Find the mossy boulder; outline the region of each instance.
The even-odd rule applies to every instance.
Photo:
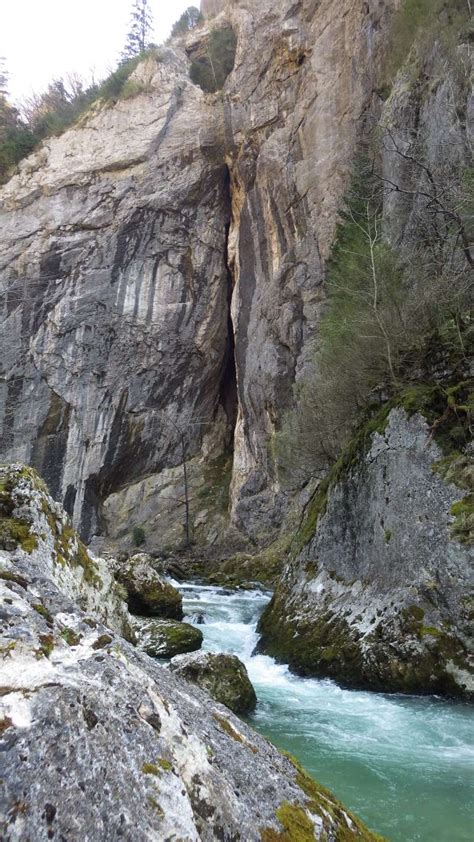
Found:
[[[132,614],[144,616],[155,616],[167,619],[181,620],[183,616],[182,603],[182,597],[178,590],[174,587],[153,568],[153,559],[145,553],[139,553],[126,560],[116,572],[116,579],[127,589],[129,610]]]
[[[180,622],[144,617],[133,617],[132,626],[136,636],[137,646],[152,657],[167,659],[185,653],[196,652],[202,645],[203,637],[202,632],[189,624]]]
[[[235,713],[243,714],[250,712],[255,708],[257,700],[254,688],[250,681],[247,671],[244,665],[236,656],[222,653],[218,654],[200,652],[194,655],[185,655],[174,658],[171,663],[171,669],[182,677],[207,691],[212,698],[228,707]]]

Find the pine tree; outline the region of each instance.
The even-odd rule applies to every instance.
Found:
[[[125,47],[120,58],[124,62],[130,60],[144,51],[150,46],[150,36],[153,30],[153,21],[152,14],[149,7],[149,0],[134,0],[131,14],[130,29],[127,35]]]

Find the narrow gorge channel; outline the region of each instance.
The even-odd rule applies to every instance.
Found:
[[[174,583],[182,592],[186,619],[199,627],[204,635],[204,649],[214,652],[233,652],[244,662],[258,697],[257,711],[249,720],[252,726],[282,749],[291,752],[312,775],[336,794],[372,828],[393,842],[467,842],[472,839],[472,818],[469,807],[473,797],[471,771],[474,752],[471,711],[468,705],[427,697],[393,695],[344,690],[331,681],[299,678],[270,657],[253,653],[258,640],[256,625],[270,595],[260,590],[231,592],[214,586]]]

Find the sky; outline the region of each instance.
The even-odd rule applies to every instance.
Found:
[[[133,0],[11,0],[0,0],[0,57],[5,57],[9,80],[9,98],[18,103],[24,98],[44,90],[52,79],[65,76],[69,73],[77,73],[88,81],[95,75],[96,80],[104,77],[116,64],[125,42]],[[172,25],[190,5],[200,5],[196,0],[149,0],[155,26],[153,41],[160,43],[168,37]]]

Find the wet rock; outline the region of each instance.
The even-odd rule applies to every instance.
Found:
[[[255,708],[257,701],[255,691],[251,683],[245,666],[236,656],[222,653],[217,654],[200,652],[194,655],[186,655],[178,656],[172,660],[171,667],[172,671],[205,690],[216,700],[224,704],[234,712],[242,714],[250,712]]]
[[[152,565],[154,560],[146,553],[140,553],[133,556],[116,570],[117,580],[127,589],[129,610],[133,614],[155,616],[179,620],[183,617],[182,604],[182,596],[169,582],[156,572]]]
[[[167,659],[185,653],[194,652],[201,648],[203,637],[202,633],[191,625],[183,622],[176,622],[138,617],[133,617],[132,626],[136,634],[137,646],[152,657]]]

